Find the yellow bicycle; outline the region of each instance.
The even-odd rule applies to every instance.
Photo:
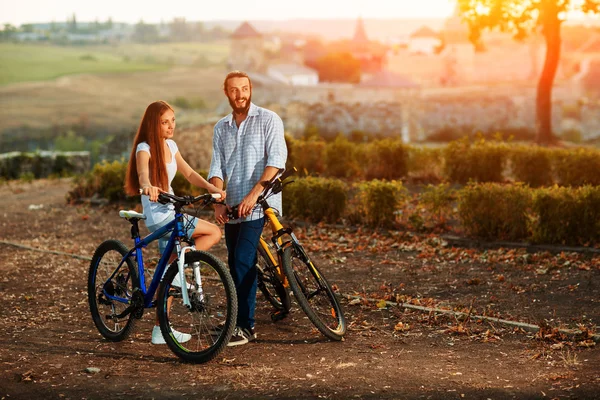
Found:
[[[272,246],[268,244],[266,239],[262,235],[259,243],[257,256],[258,286],[261,291],[276,310],[271,316],[274,321],[284,318],[289,312],[291,307],[290,289],[300,307],[319,331],[330,339],[340,341],[346,331],[346,321],[339,300],[323,274],[313,262],[293,232],[291,228],[284,228],[275,211],[268,203],[268,198],[282,191],[284,186],[290,183],[284,181],[297,169],[293,168],[284,172],[282,175],[264,183],[264,189],[257,201],[258,206],[261,206],[272,234],[271,238]],[[237,205],[229,210],[229,218],[234,219],[238,218]]]

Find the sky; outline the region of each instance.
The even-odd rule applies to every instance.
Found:
[[[49,22],[63,22],[75,13],[77,20],[82,22],[98,20],[105,21],[110,17],[115,22],[138,23],[141,19],[148,23],[166,22],[176,17],[184,17],[189,21],[234,20],[276,20],[299,19],[355,19],[360,16],[365,19],[424,18],[444,18],[452,14],[455,0],[282,0],[228,0],[224,1],[206,0],[115,0],[90,1],[86,0],[0,0],[0,24],[10,23],[17,26],[26,23]]]

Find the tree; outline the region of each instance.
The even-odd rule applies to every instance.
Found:
[[[360,82],[361,74],[361,68],[360,61],[353,57],[352,54],[346,52],[344,53],[330,53],[318,59],[316,63],[320,81],[325,82],[341,82],[356,83]]]
[[[156,26],[151,24],[147,24],[140,20],[140,22],[135,25],[134,30],[132,37],[133,40],[140,43],[152,43],[158,41],[158,30]]]
[[[469,25],[470,31],[470,38],[473,43],[479,43],[482,30],[498,28],[502,31],[513,33],[516,39],[523,39],[530,33],[540,29],[546,44],[546,53],[543,69],[539,78],[537,90],[536,104],[537,142],[541,144],[551,144],[555,139],[552,130],[551,116],[552,94],[552,89],[560,57],[561,43],[561,26],[569,11],[581,11],[585,13],[600,13],[600,0],[458,0],[459,12]]]

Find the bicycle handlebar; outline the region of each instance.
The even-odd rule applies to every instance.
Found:
[[[268,198],[269,197],[278,193],[282,191],[283,187],[292,182],[282,182],[298,170],[294,167],[286,170],[279,176],[275,176],[269,181],[263,182],[263,186],[264,188],[262,193],[259,197],[257,204],[266,199],[265,195],[269,194]],[[239,204],[228,209],[227,214],[228,219],[235,219],[239,218],[238,211]],[[272,192],[268,193],[270,189]]]
[[[193,204],[202,200],[206,206],[211,203],[216,203],[219,198],[220,200],[221,195],[217,193],[209,193],[197,196],[179,196],[172,194],[163,192],[159,194],[158,198],[158,202],[163,204],[173,203],[177,207],[184,207],[182,206]]]

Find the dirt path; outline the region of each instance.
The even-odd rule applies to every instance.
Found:
[[[593,343],[582,338],[561,340],[548,328],[546,341],[505,326],[395,308],[381,308],[370,302],[343,303],[350,327],[345,342],[328,342],[316,331],[298,309],[286,319],[275,324],[270,321],[267,303],[260,298],[257,313],[257,342],[225,351],[215,361],[202,365],[182,364],[166,347],[149,344],[153,313],[146,313],[130,340],[113,344],[102,339],[90,319],[86,296],[87,261],[71,257],[21,249],[0,243],[0,399],[24,398],[96,399],[113,398],[221,398],[226,399],[259,398],[457,399],[592,398],[600,391],[600,356]],[[298,232],[328,276],[345,293],[400,300],[502,316],[520,321],[570,327],[593,327],[600,318],[597,304],[600,276],[597,260],[566,255],[569,265],[558,256],[469,250],[445,248],[437,238],[418,239],[403,235],[380,237],[364,231],[335,230],[318,227]],[[2,203],[0,239],[34,247],[90,256],[97,244],[110,237],[128,242],[128,229],[113,210],[66,206],[64,199],[69,181],[43,181],[0,186]],[[223,241],[215,250],[216,256],[226,259]],[[100,368],[98,373],[85,372],[88,367]],[[353,242],[358,237],[365,248]]]

